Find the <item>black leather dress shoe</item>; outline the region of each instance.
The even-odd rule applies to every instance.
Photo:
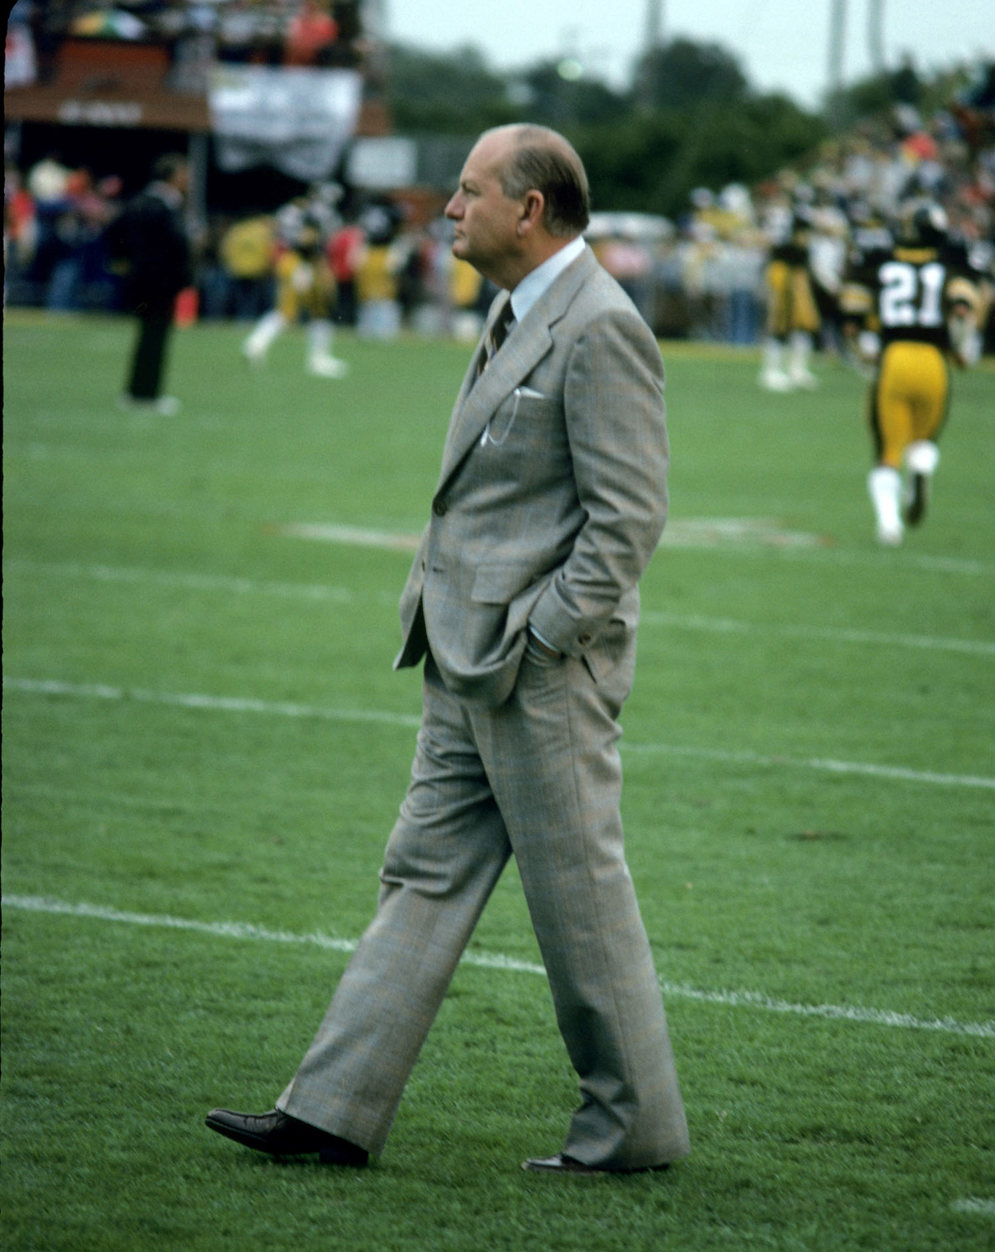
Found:
[[[276,1156],[310,1155],[317,1154],[322,1163],[363,1168],[367,1164],[369,1156],[367,1151],[326,1131],[294,1118],[278,1110],[273,1110],[260,1115],[244,1114],[216,1108],[209,1113],[205,1120],[209,1128],[248,1147]]]
[[[566,1154],[560,1153],[547,1158],[531,1158],[523,1162],[522,1168],[530,1172],[585,1175],[599,1175],[628,1174],[650,1172],[661,1172],[669,1169],[669,1162],[653,1166],[625,1168],[597,1167],[588,1165]]]

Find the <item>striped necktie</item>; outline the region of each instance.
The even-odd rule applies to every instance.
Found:
[[[505,304],[489,331],[485,345],[485,352],[481,355],[477,378],[484,372],[503,343],[514,322],[514,315],[510,299]]]

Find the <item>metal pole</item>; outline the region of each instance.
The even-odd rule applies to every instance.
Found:
[[[842,119],[842,106],[839,98],[843,90],[846,13],[846,0],[831,0],[828,69],[828,88],[830,100],[830,114],[832,122],[839,124]]]
[[[885,63],[883,37],[884,14],[885,0],[868,0],[868,48],[871,65],[874,75],[879,76],[885,72]]]
[[[663,42],[664,22],[664,0],[647,0],[647,12],[645,46],[646,52],[652,52],[659,48]]]
[[[846,0],[831,0],[828,71],[829,91],[834,92],[841,90],[843,85],[846,14]]]
[[[202,239],[207,230],[207,187],[209,148],[209,137],[205,132],[191,131],[188,138],[188,160],[190,172],[190,182],[186,204],[187,227],[193,240],[198,241]]]
[[[663,45],[663,10],[664,0],[647,0],[646,20],[644,44],[639,62],[641,69],[637,82],[638,96],[643,112],[651,112],[653,107],[654,85],[657,71],[655,55]]]

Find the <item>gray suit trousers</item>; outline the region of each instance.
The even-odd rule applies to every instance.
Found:
[[[633,678],[634,632],[623,632],[617,664],[595,684],[582,659],[550,659],[527,650],[512,697],[494,710],[455,698],[444,686],[430,655],[425,665],[423,718],[409,788],[385,852],[378,911],[350,961],[316,1037],[277,1107],[379,1154],[384,1146],[408,1077],[481,912],[511,854],[515,857],[551,988],[557,1020],[580,1085],[581,1103],[571,1122],[563,1150],[587,1164],[627,1169],[675,1160],[688,1152],[688,1136],[657,976],[624,855],[620,813],[621,779],[617,719]]]

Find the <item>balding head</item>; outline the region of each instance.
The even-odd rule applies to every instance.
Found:
[[[582,163],[571,145],[557,132],[538,126],[519,124],[486,131],[478,140],[465,161],[458,189],[446,207],[446,215],[454,224],[453,255],[470,262],[486,277],[509,290],[583,231],[588,224],[588,188]]]
[[[531,189],[541,192],[545,200],[544,224],[548,232],[556,238],[570,239],[584,232],[589,222],[589,192],[587,176],[581,159],[570,143],[555,130],[533,124],[514,124],[484,133],[506,135],[510,141],[507,158],[501,172],[501,181],[505,195],[520,200]]]

